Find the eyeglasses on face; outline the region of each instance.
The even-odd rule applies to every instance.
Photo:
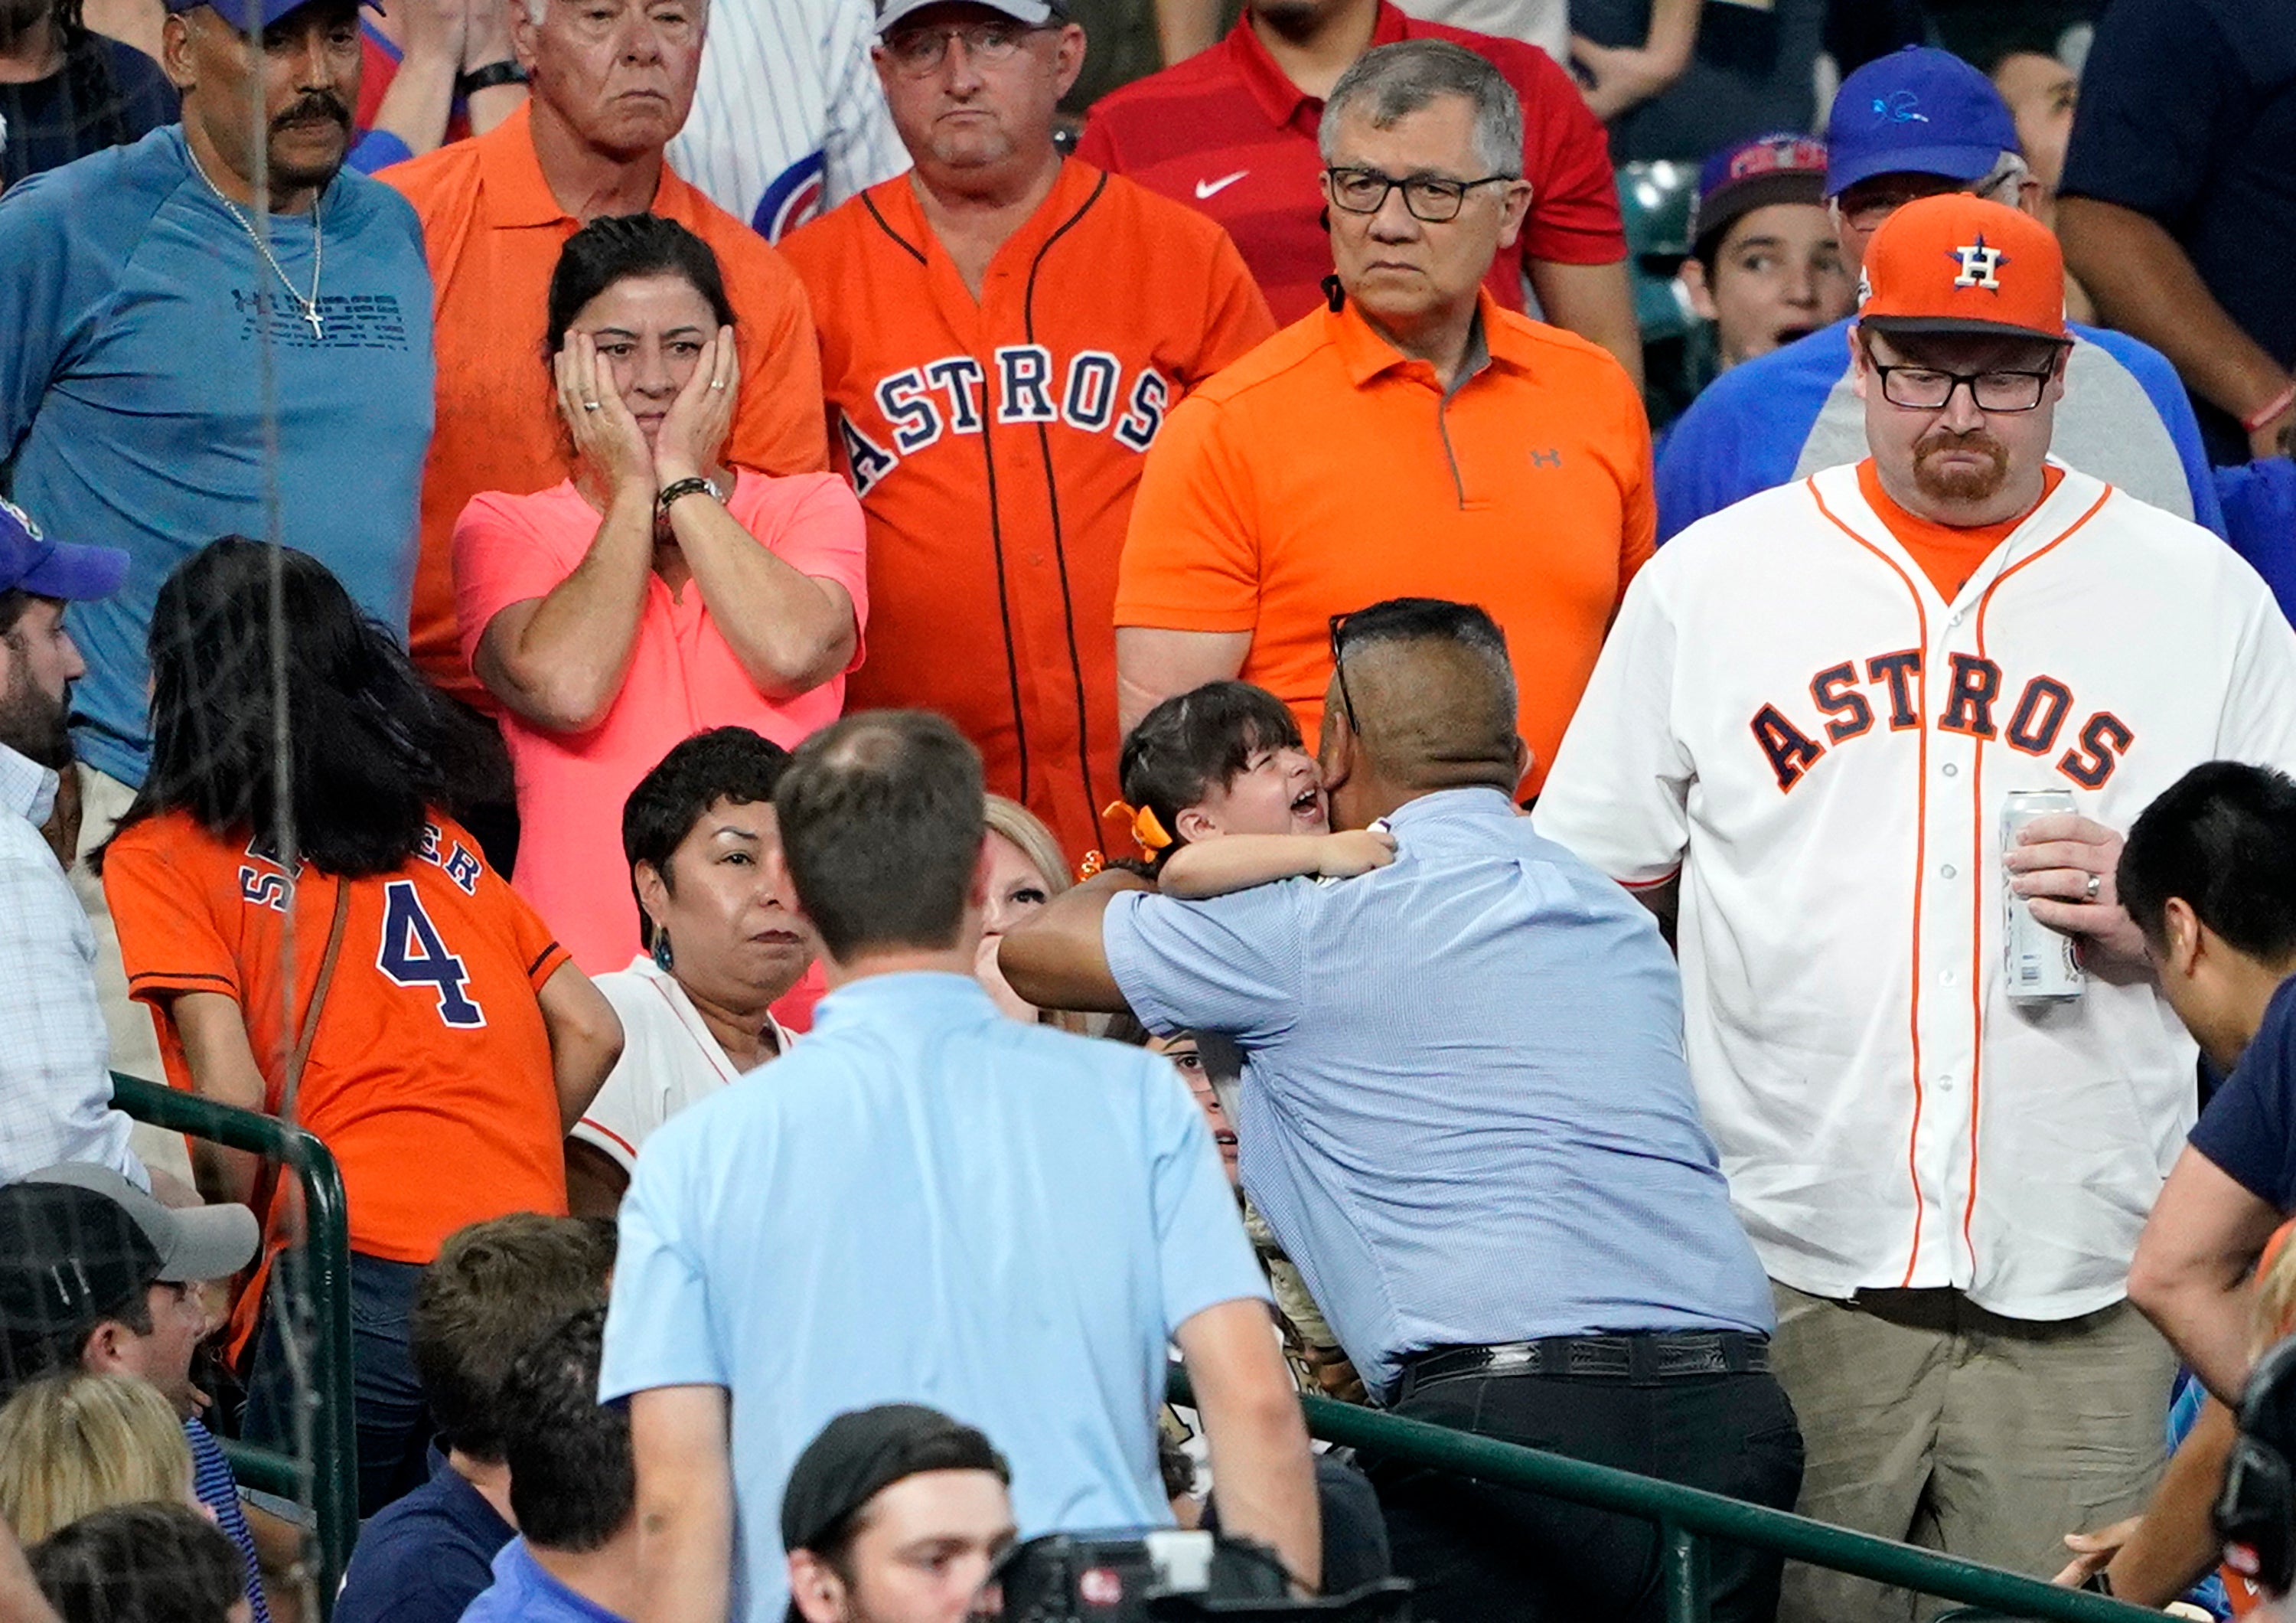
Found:
[[[2038,408],[2054,366],[2038,370],[1992,369],[1976,373],[1959,373],[1930,367],[1885,364],[1868,358],[1880,380],[1883,397],[1890,404],[1906,409],[1943,410],[1956,389],[1966,386],[1978,410],[1990,413],[2021,413]]]
[[[1362,215],[1377,214],[1391,191],[1400,190],[1410,215],[1424,223],[1446,223],[1458,216],[1468,193],[1483,186],[1511,182],[1520,177],[1512,174],[1496,174],[1468,181],[1426,174],[1398,177],[1373,169],[1333,166],[1324,170],[1332,204],[1348,212]]]
[[[1347,727],[1351,734],[1360,735],[1360,729],[1348,688],[1343,662],[1345,627],[1351,616],[1349,612],[1331,614],[1328,623],[1331,654]]]
[[[989,21],[955,27],[900,29],[886,38],[881,47],[898,70],[908,75],[922,75],[938,70],[945,62],[951,41],[962,40],[967,60],[987,64],[1006,63],[1019,54],[1029,36],[1046,30],[1009,21]]]

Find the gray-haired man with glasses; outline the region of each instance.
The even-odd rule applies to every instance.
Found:
[[[2296,762],[2296,638],[2256,573],[2202,529],[2055,459],[2052,444],[2070,395],[2061,252],[2046,226],[2002,203],[1953,193],[1904,202],[1865,245],[1866,294],[1848,344],[1866,455],[1730,507],[1669,542],[1631,589],[1533,816],[1538,828],[1674,919],[1678,910],[1688,1064],[1742,1221],[1772,1280],[1779,1320],[1771,1355],[1810,1444],[1800,1507],[1808,1516],[2046,1578],[2064,1565],[2061,1535],[2135,1513],[2160,1470],[2172,1354],[2127,1298],[2138,1232],[2194,1118],[2194,1053],[2157,992],[2143,941],[2115,893],[2120,833],[2154,797],[2203,760]],[[1783,1623],[1912,1619],[1914,1598],[1834,1573],[1788,1568]]]
[[[1413,39],[1369,50],[1341,75],[1322,112],[1319,140],[1332,264],[1324,307],[1297,321],[1179,403],[1146,462],[1126,541],[1115,613],[1119,713],[1128,727],[1159,702],[1211,680],[1239,676],[1282,697],[1313,737],[1331,671],[1327,617],[1382,597],[1442,596],[1480,603],[1513,641],[1521,670],[1516,725],[1531,749],[1530,793],[1561,737],[1627,582],[1648,556],[1655,518],[1648,473],[1648,428],[1636,389],[1607,350],[1501,308],[1483,281],[1493,256],[1515,242],[1531,198],[1522,171],[1522,108],[1505,78],[1479,54],[1442,40]]]

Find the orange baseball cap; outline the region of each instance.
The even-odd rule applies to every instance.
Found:
[[[2034,218],[2003,204],[1962,193],[1922,198],[1897,209],[1874,233],[1866,249],[1858,320],[1887,334],[1923,334],[2021,335],[2062,342],[2072,341],[2064,319],[2064,275],[2062,251],[2053,233]]]

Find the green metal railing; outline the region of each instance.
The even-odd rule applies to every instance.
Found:
[[[2157,1623],[2161,1614],[2111,1599],[1690,1487],[1327,1398],[1308,1396],[1301,1401],[1311,1436],[1374,1455],[1639,1518],[1659,1528],[1662,1587],[1669,1623],[1705,1623],[1710,1614],[1705,1545],[1718,1539],[1913,1591],[1986,1609],[1990,1614],[2062,1623]],[[1185,1376],[1176,1370],[1169,1384],[1174,1403],[1193,1402]]]
[[[328,1614],[358,1528],[358,1487],[352,1378],[349,1257],[346,1199],[333,1156],[316,1136],[268,1116],[221,1104],[114,1072],[113,1103],[138,1121],[262,1157],[291,1171],[301,1186],[305,1241],[301,1267],[315,1321],[310,1390],[312,1462],[228,1440],[223,1446],[242,1484],[308,1505],[316,1514],[318,1561],[317,1595],[322,1616]]]

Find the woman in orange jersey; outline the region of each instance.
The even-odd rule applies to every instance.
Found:
[[[306,554],[277,554],[283,648],[273,639],[271,550],[229,537],[187,559],[160,589],[151,623],[152,767],[102,863],[133,994],[152,1007],[171,1083],[200,1095],[297,1123],[324,1141],[340,1163],[348,1196],[362,1513],[422,1480],[426,1413],[407,1352],[407,1316],[419,1269],[456,1228],[514,1211],[565,1212],[562,1141],[619,1054],[621,1030],[610,1007],[444,808],[454,723],[386,631],[361,615],[334,576]],[[259,1282],[234,1315],[236,1344],[256,1340],[248,1431],[273,1442],[292,1435],[280,1314],[255,1329]],[[256,1158],[210,1145],[196,1170],[209,1198],[261,1204],[269,1194]]]

